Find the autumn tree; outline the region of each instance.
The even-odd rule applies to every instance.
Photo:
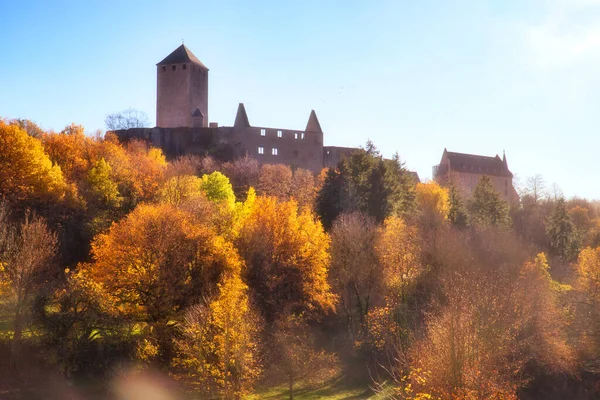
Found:
[[[165,173],[165,178],[168,179],[172,178],[176,176],[188,175],[193,176],[199,175],[203,169],[202,162],[202,158],[196,155],[189,154],[185,154],[180,156],[175,159],[170,161],[167,166]]]
[[[295,201],[279,202],[274,197],[260,197],[256,199],[241,229],[237,242],[237,247],[247,267],[246,280],[250,288],[251,296],[269,325],[282,315],[305,312],[317,314],[332,308],[334,300],[327,280],[329,261],[329,239],[322,227],[310,210],[304,210],[299,213]]]
[[[211,173],[212,174],[202,176],[201,181],[200,188],[205,192],[207,197],[211,200],[225,202],[231,205],[235,202],[235,195],[232,187],[227,177],[218,171]]]
[[[272,196],[282,201],[289,199],[291,184],[292,186],[292,177],[293,175],[291,170],[288,166],[280,164],[271,165],[269,164],[265,164],[261,166],[257,189],[257,193],[260,195]]]
[[[98,235],[92,243],[93,262],[81,265],[78,272],[78,281],[90,291],[89,296],[99,299],[102,308],[106,313],[143,326],[149,341],[140,343],[150,346],[148,352],[164,360],[171,356],[170,336],[173,321],[180,317],[183,310],[215,292],[223,274],[228,271],[240,271],[240,262],[232,245],[217,235],[211,227],[204,224],[189,213],[180,210],[169,204],[154,205],[140,205],[124,219],[113,225],[107,233]]]
[[[449,198],[448,189],[442,187],[435,182],[432,181],[427,183],[418,183],[416,186],[416,200],[424,222],[426,226],[436,226],[447,220],[449,211]]]
[[[316,194],[315,187],[315,179],[312,172],[304,169],[298,168],[293,173],[290,189],[290,197],[294,198],[297,202],[299,207],[302,208],[308,207],[313,209]]]
[[[202,187],[203,181],[199,177],[191,175],[179,175],[171,178],[164,183],[159,191],[158,197],[161,202],[170,203],[176,205],[180,205],[188,200],[201,196],[203,194]]]
[[[482,226],[495,226],[506,227],[511,225],[508,203],[501,198],[499,193],[494,188],[490,177],[484,175],[480,179],[474,190],[472,199],[469,203],[469,207],[471,215],[472,222],[477,225]]]
[[[52,262],[57,250],[57,236],[50,232],[44,220],[28,214],[20,225],[9,223],[6,203],[0,203],[0,283],[0,288],[3,302],[8,303],[13,319],[13,334],[11,352],[11,365],[16,366],[24,328],[26,328],[26,318],[31,309],[31,303],[35,293],[39,291],[43,284],[52,274]]]
[[[161,149],[151,147],[146,143],[139,141],[132,141],[127,144],[126,148],[127,166],[126,175],[126,183],[129,187],[130,196],[134,202],[153,199],[157,193],[165,172],[167,164],[166,159]],[[110,158],[106,159],[110,162]],[[115,165],[111,162],[111,166]]]
[[[5,197],[9,202],[14,203],[26,201],[59,200],[66,194],[67,186],[60,167],[53,164],[44,149],[40,140],[30,136],[16,125],[9,125],[0,121],[0,162],[0,197]]]
[[[290,400],[294,399],[295,385],[301,381],[309,385],[321,384],[335,377],[340,372],[338,358],[333,354],[317,348],[314,336],[304,319],[300,316],[290,316],[278,322],[274,335],[273,344],[277,350],[276,371],[284,377],[288,386]]]
[[[237,198],[239,200],[245,199],[245,198],[250,187],[258,187],[260,173],[260,169],[257,160],[248,156],[236,159],[232,162],[224,163],[222,167],[223,173],[229,178]]]
[[[581,293],[581,300],[579,304],[578,315],[581,340],[583,343],[582,349],[584,349],[588,359],[596,359],[600,353],[600,251],[600,247],[586,247],[580,252],[577,262],[577,282],[578,288]]]
[[[67,125],[60,133],[47,133],[43,135],[42,140],[45,149],[53,163],[57,164],[61,169],[68,180],[75,183],[80,187],[82,181],[84,181],[88,171],[98,160],[98,143],[92,138],[85,135],[84,127],[76,124]]]
[[[176,339],[177,357],[174,364],[183,370],[184,375],[204,398],[220,394],[227,399],[237,399],[248,393],[262,370],[259,355],[259,344],[260,320],[251,306],[247,294],[247,288],[238,274],[231,274],[218,286],[219,294],[207,304],[201,303],[189,308],[180,327],[181,337]]]
[[[411,389],[442,398],[516,398],[517,391],[526,385],[532,377],[532,366],[536,365],[558,373],[568,373],[573,367],[573,352],[566,339],[566,316],[559,302],[562,291],[569,289],[550,278],[545,257],[541,254],[532,259],[527,256],[527,249],[510,232],[483,230],[477,238],[458,231],[438,242],[434,251],[443,253],[441,279],[443,305],[427,318],[426,336],[412,347],[410,357],[411,371],[422,378],[413,380]]]
[[[45,132],[37,123],[28,119],[22,119],[18,118],[10,121],[10,125],[15,125],[25,131],[31,136],[36,138],[41,139]]]
[[[404,220],[398,217],[390,217],[385,222],[380,236],[376,245],[377,254],[383,270],[387,296],[398,299],[397,303],[404,301],[407,290],[415,281],[418,276],[423,272],[420,263],[420,250],[418,242],[418,233],[416,228],[406,224]]]
[[[382,303],[384,279],[375,249],[378,238],[378,230],[373,218],[357,212],[349,214],[343,214],[335,221],[331,230],[331,264],[329,277],[333,291],[339,296],[337,311],[344,318],[352,343],[363,340],[367,329],[367,317],[370,309]]]
[[[108,207],[118,207],[122,199],[119,194],[118,187],[112,176],[112,169],[108,163],[102,157],[89,171],[87,175],[87,181],[89,185],[92,196],[101,204]]]

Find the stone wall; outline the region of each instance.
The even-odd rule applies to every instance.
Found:
[[[323,134],[315,132],[307,132],[300,130],[292,130],[280,128],[254,127],[256,126],[244,127],[234,127],[236,135],[245,150],[245,154],[257,159],[262,164],[283,164],[288,165],[293,168],[301,168],[310,170],[314,172],[318,172],[322,169],[323,163]],[[261,134],[264,130],[264,136]]]

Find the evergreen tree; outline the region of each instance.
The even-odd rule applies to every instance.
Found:
[[[385,184],[389,191],[387,199],[388,201],[388,215],[403,217],[414,213],[416,206],[415,183],[412,176],[404,167],[400,160],[398,153],[395,153],[391,160],[384,160],[384,164],[386,168]]]
[[[489,177],[484,175],[480,179],[476,187],[472,198],[470,202],[470,207],[472,222],[477,225],[485,226],[489,225],[496,226],[502,226],[506,227],[511,225],[511,221],[509,213],[509,204],[501,198],[499,193],[495,190]]]
[[[574,226],[566,209],[564,198],[558,198],[555,209],[548,219],[546,226],[547,232],[550,239],[550,245],[553,251],[565,261],[570,261],[577,257],[579,252],[580,242],[577,237]]]
[[[347,207],[348,191],[347,179],[336,169],[330,167],[327,171],[325,179],[323,184],[317,195],[316,202],[316,211],[320,218],[325,228],[329,230],[336,219]]]
[[[388,214],[388,203],[389,189],[386,184],[385,179],[386,169],[382,160],[379,160],[372,169],[369,178],[369,183],[370,189],[367,198],[367,206],[368,214],[375,218],[376,221],[380,223],[384,221]]]
[[[362,212],[374,218],[379,222],[383,222],[389,215],[403,216],[415,210],[415,202],[414,183],[411,176],[402,165],[397,154],[390,160],[383,160],[379,152],[370,140],[364,148],[355,151],[340,161],[336,169],[330,169],[317,196],[316,209],[324,225],[328,229],[340,213],[358,211]]]
[[[455,185],[451,185],[449,192],[449,198],[450,206],[448,215],[448,219],[451,224],[461,229],[467,227],[468,223],[468,214],[466,208],[460,195]]]

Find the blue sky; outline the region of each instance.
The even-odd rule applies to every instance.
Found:
[[[46,129],[59,130],[72,122],[83,124],[90,133],[103,128],[105,115],[128,108],[142,109],[155,123],[156,79],[155,64],[181,44],[181,39],[209,69],[209,119],[223,125],[232,125],[238,102],[245,102],[251,124],[303,130],[311,109],[315,109],[325,134],[325,145],[360,146],[370,137],[387,157],[397,150],[408,167],[428,179],[433,165],[438,163],[444,149],[486,155],[506,152],[510,168],[521,181],[540,172],[550,185],[556,182],[566,195],[600,199],[597,156],[600,145],[600,0],[525,0],[317,1],[20,1],[1,0],[0,5],[0,117],[32,119]]]

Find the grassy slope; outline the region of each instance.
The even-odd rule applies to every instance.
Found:
[[[341,381],[336,381],[317,388],[304,388],[299,385],[294,391],[294,400],[314,400],[318,399],[341,400],[368,400],[366,399],[375,400],[381,398],[376,395],[367,387],[352,387]],[[245,398],[248,400],[256,400],[263,399],[272,400],[289,398],[289,392],[287,386],[283,386],[260,388],[253,394]]]

